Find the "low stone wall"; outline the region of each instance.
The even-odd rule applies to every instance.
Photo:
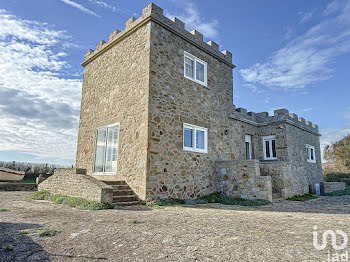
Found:
[[[324,182],[324,193],[332,193],[332,192],[341,190],[345,190],[345,183],[343,182]]]
[[[262,176],[270,176],[272,181],[272,191],[275,193],[280,193],[281,197],[285,199],[297,195],[302,195],[309,192],[309,185],[304,166],[297,166],[284,161],[260,161],[260,171]]]
[[[37,189],[37,185],[32,183],[0,183],[0,191],[36,191]]]
[[[86,175],[86,169],[81,169],[72,168],[70,169],[55,169],[54,174],[42,182],[38,186],[38,190],[45,190],[53,194],[61,194],[66,195],[72,197],[79,197],[88,200],[106,203],[113,203],[113,188],[102,182],[90,176]]]
[[[233,197],[239,197],[247,199],[264,199],[272,202],[272,190],[271,177],[265,176],[260,176],[259,161],[257,160],[230,160],[228,161],[215,161],[216,166],[215,167],[213,181],[217,191]]]

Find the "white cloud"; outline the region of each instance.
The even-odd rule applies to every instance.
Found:
[[[2,116],[0,134],[0,147],[2,151],[15,150],[41,157],[49,157],[74,160],[75,155],[81,91],[81,79],[67,78],[66,71],[75,74],[79,71],[74,69],[64,60],[66,55],[66,48],[69,44],[70,39],[67,32],[53,29],[47,24],[22,19],[10,14],[4,10],[0,10],[0,115]]]
[[[117,11],[117,8],[113,5],[103,1],[95,0],[88,0],[89,2],[97,5],[104,8],[109,9],[112,11]]]
[[[298,12],[299,17],[300,15],[300,19],[299,23],[305,23],[309,21],[312,17],[313,16],[313,12],[305,12],[299,11],[301,12]]]
[[[217,38],[219,34],[218,27],[218,22],[217,20],[205,21],[199,11],[196,5],[193,3],[189,1],[176,1],[177,4],[179,4],[183,5],[184,11],[185,9],[184,13],[178,14],[177,15],[169,13],[169,12],[165,10],[165,15],[170,18],[175,17],[179,18],[181,20],[185,23],[186,29],[191,30],[195,29],[196,30],[200,32],[206,37],[213,39]]]
[[[333,70],[330,65],[334,58],[350,51],[350,2],[343,2],[343,7],[333,11],[333,16],[325,17],[323,21],[312,27],[303,34],[293,39],[282,48],[273,53],[265,62],[255,64],[239,71],[245,81],[253,83],[259,83],[271,88],[275,87],[282,88],[286,90],[296,89],[300,89],[310,84],[331,78]]]
[[[73,7],[78,9],[83,12],[88,14],[91,15],[98,17],[101,17],[93,11],[89,9],[78,3],[74,2],[70,0],[59,0],[62,2]]]

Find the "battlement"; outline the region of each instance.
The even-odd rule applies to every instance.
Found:
[[[117,29],[110,34],[107,43],[103,40],[97,43],[95,51],[90,49],[85,52],[85,59],[81,66],[86,65],[115,44],[123,39],[138,28],[151,20],[183,38],[199,48],[220,60],[233,68],[235,67],[232,63],[232,54],[226,50],[220,51],[219,45],[213,41],[203,42],[203,34],[194,29],[190,32],[185,29],[185,23],[175,17],[170,19],[163,15],[163,9],[152,3],[151,3],[142,10],[142,14],[140,18],[130,17],[125,23],[125,28],[121,31]]]
[[[294,125],[307,130],[311,132],[318,133],[318,125],[314,124],[309,121],[305,121],[305,118],[299,117],[293,113],[289,113],[288,109],[280,109],[274,110],[274,115],[270,117],[268,112],[261,112],[259,113],[249,112],[244,108],[237,108],[236,109],[234,105],[234,111],[230,118],[241,119],[256,125],[264,125],[271,124],[274,122],[286,121],[287,122]]]

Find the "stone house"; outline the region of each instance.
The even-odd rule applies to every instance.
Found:
[[[76,162],[76,168],[85,169],[87,175],[108,184],[121,183],[128,186],[141,200],[160,198],[197,198],[215,192],[222,192],[230,196],[255,199],[285,198],[315,190],[315,185],[322,181],[321,155],[318,126],[284,109],[275,110],[272,117],[267,112],[258,113],[248,112],[243,108],[236,108],[233,104],[233,73],[232,54],[227,50],[219,51],[219,45],[212,41],[204,42],[202,34],[195,30],[188,32],[183,22],[176,18],[170,19],[164,16],[161,7],[151,4],[143,9],[142,16],[137,19],[133,17],[126,21],[124,30],[111,32],[108,42],[100,41],[96,46],[96,51],[88,50],[85,54],[80,121]]]

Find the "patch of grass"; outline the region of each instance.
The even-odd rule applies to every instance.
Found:
[[[3,249],[6,251],[13,251],[15,247],[16,246],[14,246],[10,244],[3,246]]]
[[[290,198],[287,198],[287,200],[292,201],[306,201],[314,199],[316,199],[319,197],[311,194],[303,194],[305,195],[294,196]]]
[[[39,231],[39,236],[42,237],[51,237],[56,235],[58,231],[54,229],[48,228],[43,228],[43,229]]]
[[[21,235],[25,235],[29,234],[29,232],[25,230],[21,230],[20,233]]]
[[[48,200],[56,204],[61,204],[80,209],[89,210],[99,210],[110,209],[114,207],[114,205],[106,203],[101,203],[94,201],[89,201],[81,198],[75,197],[71,197],[60,194],[51,195],[49,192],[45,191],[37,191],[26,197],[30,199],[41,200]]]
[[[4,208],[0,208],[0,212],[6,212],[10,210]]]
[[[48,200],[49,196],[50,198],[50,193],[44,190],[40,191],[37,191],[25,197],[29,199],[40,200]]]
[[[136,219],[129,219],[128,222],[130,224],[137,224],[141,222]]]
[[[347,188],[344,190],[335,191],[330,193],[326,193],[323,195],[330,196],[339,196],[350,195],[350,187],[348,188]]]
[[[223,194],[217,193],[212,193],[212,194],[202,197],[201,200],[205,200],[209,203],[220,203],[226,205],[230,205],[249,206],[262,206],[267,205],[272,203],[268,201],[261,199],[252,200],[240,198],[237,198],[229,197]]]

